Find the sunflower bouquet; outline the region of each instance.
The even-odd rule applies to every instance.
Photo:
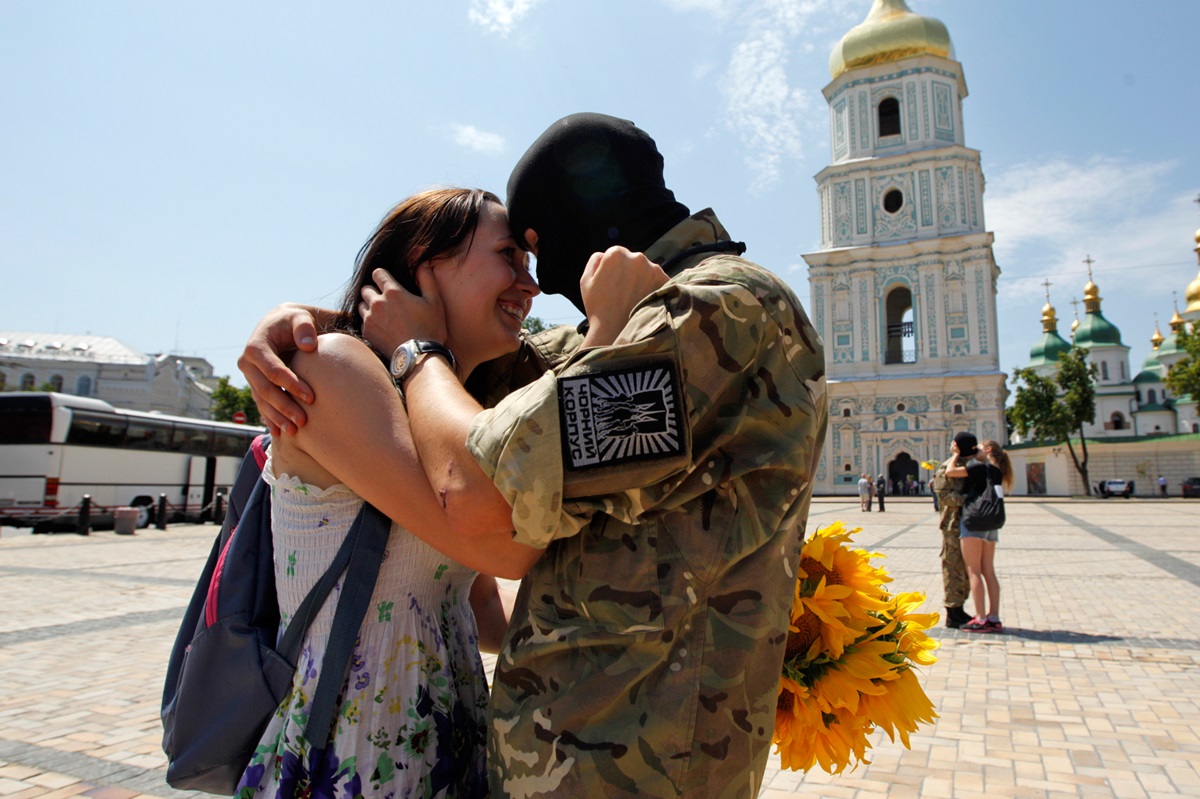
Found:
[[[924,461],[919,465],[923,468],[929,471],[936,471],[940,463],[933,461]]]
[[[924,632],[936,623],[939,615],[916,613],[925,596],[917,592],[891,594],[882,586],[892,580],[885,570],[870,565],[871,558],[883,556],[850,547],[851,537],[858,529],[847,531],[841,521],[816,532],[803,546],[779,691],[774,738],[784,768],[808,771],[815,763],[828,773],[840,773],[849,765],[867,761],[868,737],[877,728],[909,747],[909,735],[922,723],[931,723],[937,714],[913,672],[912,665],[931,665],[936,659],[932,652],[939,644]]]

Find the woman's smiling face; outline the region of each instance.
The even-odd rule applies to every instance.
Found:
[[[528,268],[528,257],[512,237],[504,207],[488,201],[480,210],[478,223],[465,252],[433,259],[431,263],[446,316],[448,345],[465,368],[464,375],[480,363],[513,351],[517,348],[523,323],[539,290]]]

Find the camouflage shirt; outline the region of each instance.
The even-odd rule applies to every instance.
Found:
[[[931,488],[937,497],[941,511],[940,526],[943,531],[957,535],[964,499],[963,490],[964,478],[951,478],[946,476],[947,462],[942,462],[937,467],[931,481]]]
[[[652,796],[757,797],[769,751],[783,651],[813,480],[827,424],[823,345],[791,290],[768,271],[738,256],[694,254],[670,269],[671,281],[640,304],[613,345],[578,351],[477,418],[467,443],[512,505],[516,540],[547,549],[524,580],[494,678],[489,760],[493,793],[499,796]],[[714,214],[705,210],[680,223],[646,252],[659,264],[693,247],[729,239]],[[556,358],[543,335],[540,352],[520,355],[527,368]],[[560,332],[560,345],[579,341]]]

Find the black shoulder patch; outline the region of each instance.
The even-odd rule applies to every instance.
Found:
[[[559,378],[557,382],[560,420],[562,431],[564,469],[576,471],[635,461],[646,461],[683,454],[686,444],[681,425],[682,406],[676,367],[671,359],[658,359],[640,365]]]

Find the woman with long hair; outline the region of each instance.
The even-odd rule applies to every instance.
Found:
[[[998,633],[1004,630],[999,616],[1000,586],[995,570],[995,551],[999,536],[999,529],[984,531],[969,531],[964,522],[960,530],[960,544],[970,583],[970,593],[973,600],[975,613],[974,618],[962,625],[961,629],[973,632]],[[946,471],[946,477],[963,477],[964,508],[970,507],[972,500],[982,495],[989,483],[1010,490],[1013,483],[1013,471],[1010,459],[998,442],[989,439],[977,445],[975,436],[969,433],[957,434],[951,446],[952,453]],[[963,463],[974,456],[977,461],[967,466]]]

